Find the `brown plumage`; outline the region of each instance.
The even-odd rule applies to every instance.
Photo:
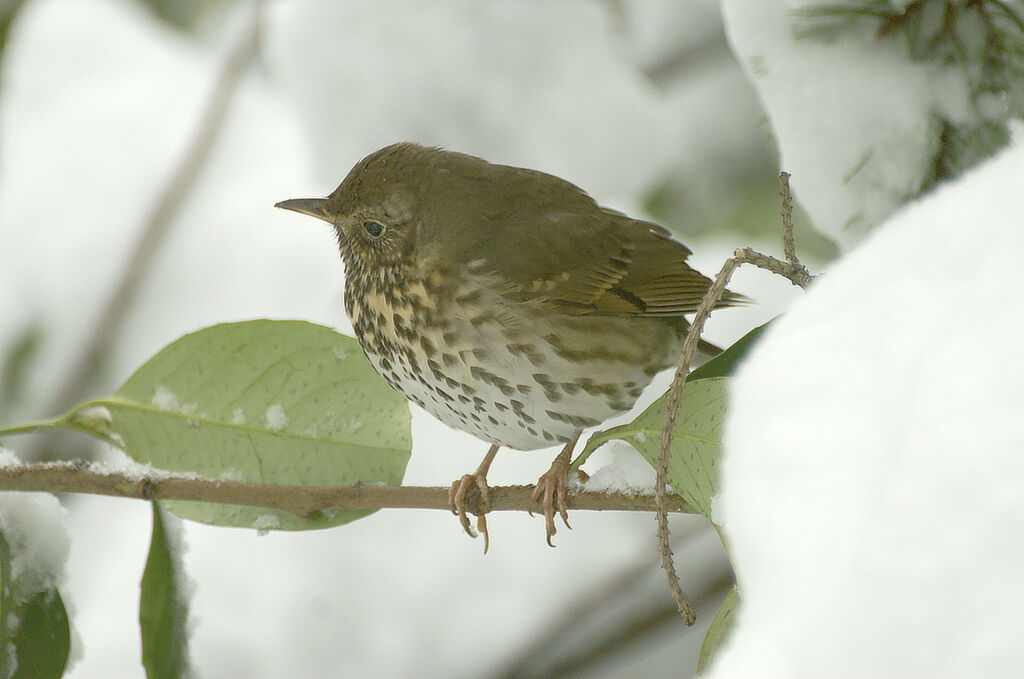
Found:
[[[564,519],[565,468],[579,432],[631,407],[655,373],[675,363],[687,324],[682,314],[695,311],[711,281],[685,263],[691,252],[661,227],[602,207],[576,185],[539,171],[494,164],[463,154],[403,142],[379,150],[360,161],[328,199],[297,199],[277,204],[332,223],[346,268],[346,309],[370,363],[398,390],[446,423],[493,444],[481,469],[453,486],[452,503],[468,529],[463,500],[469,485],[477,484],[486,499],[484,476],[498,445],[522,449],[568,444],[538,485],[552,535],[555,498]],[[731,306],[746,299],[729,292],[718,306]],[[705,342],[700,349],[709,354],[718,350]]]

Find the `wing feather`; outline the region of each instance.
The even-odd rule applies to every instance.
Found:
[[[445,166],[434,186],[422,187],[421,199],[431,204],[432,222],[419,224],[421,242],[431,244],[430,259],[458,267],[460,262],[478,264],[505,281],[504,289],[517,300],[549,305],[556,311],[571,315],[645,316],[678,316],[695,311],[712,281],[685,263],[691,251],[662,227],[598,205],[589,195],[565,180],[532,170],[478,162],[471,174],[462,175],[462,165]],[[470,226],[464,226],[458,239],[440,237],[435,233],[454,224],[465,224],[468,213],[478,216]],[[729,292],[717,306],[732,306],[747,301],[745,297]]]

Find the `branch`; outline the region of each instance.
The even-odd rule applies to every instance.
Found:
[[[815,279],[796,257],[793,235],[792,216],[792,197],[789,185],[789,173],[781,172],[779,177],[781,186],[783,239],[787,262],[746,248],[736,250],[733,257],[727,260],[702,300],[689,327],[676,371],[666,399],[664,424],[661,432],[656,470],[655,498],[657,510],[658,538],[662,564],[671,591],[686,625],[693,625],[696,619],[696,611],[682,590],[674,566],[667,517],[666,490],[669,457],[681,392],[686,380],[692,358],[697,348],[705,322],[722,297],[730,278],[740,264],[752,264],[787,278],[795,285],[805,288]]]
[[[790,185],[790,173],[781,170],[779,174],[781,206],[781,216],[783,232],[783,247],[786,260],[791,264],[800,265],[796,253],[792,218],[793,212],[792,193]]]
[[[353,509],[407,508],[449,510],[448,488],[358,484],[347,486],[280,485],[200,478],[190,475],[155,472],[147,475],[100,471],[78,461],[4,466],[0,467],[0,491],[41,491],[55,493],[77,493],[146,500],[181,500],[250,506],[289,511],[304,517],[331,508]],[[568,495],[567,504],[571,510],[655,511],[654,496],[586,491]],[[491,487],[488,511],[520,511],[537,510],[530,500],[533,488],[529,486]],[[673,495],[666,498],[667,512],[696,513],[682,498]],[[467,510],[476,515],[482,515],[478,494],[467,493]]]

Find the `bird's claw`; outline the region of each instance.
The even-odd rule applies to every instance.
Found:
[[[452,484],[449,490],[449,508],[453,514],[457,515],[464,530],[470,537],[475,538],[481,533],[484,538],[484,551],[485,555],[489,546],[489,536],[487,528],[486,513],[489,508],[489,488],[484,477],[477,474],[466,474]],[[483,513],[477,515],[477,526],[475,531],[471,526],[465,503],[467,491],[475,486],[479,494],[479,505]]]
[[[561,517],[566,527],[571,529],[568,519],[566,496],[567,490],[568,462],[556,459],[549,470],[539,478],[535,489],[531,497],[531,503],[539,503],[544,513],[546,528],[546,539],[549,546],[553,547],[552,538],[557,532],[555,520],[555,511]]]

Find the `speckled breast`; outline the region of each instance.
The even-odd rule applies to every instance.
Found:
[[[676,331],[662,318],[611,318],[553,315],[539,303],[512,302],[495,281],[480,277],[454,282],[415,280],[347,281],[345,304],[357,337],[372,365],[394,388],[446,424],[491,443],[525,451],[570,441],[578,432],[631,408],[654,374],[675,362],[682,344]]]

